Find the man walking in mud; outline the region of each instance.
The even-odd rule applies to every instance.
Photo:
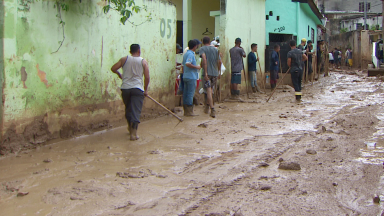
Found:
[[[201,47],[199,52],[201,56],[202,60],[202,65],[203,71],[202,76],[204,81],[205,101],[205,107],[204,111],[207,115],[211,109],[210,117],[215,118],[216,114],[213,103],[213,91],[216,86],[217,80],[220,79],[220,75],[219,71],[221,68],[221,64],[222,64],[218,49],[215,47],[210,45],[210,37],[203,37],[203,47]]]
[[[307,55],[303,54],[302,50],[296,48],[296,42],[293,40],[289,42],[291,49],[288,53],[287,58],[288,58],[287,63],[290,68],[292,82],[294,86],[296,99],[298,101],[302,100],[301,99],[302,94],[301,89],[301,84],[303,73],[303,62],[307,60]]]
[[[141,53],[140,44],[132,44],[130,47],[131,56],[126,56],[121,58],[117,63],[112,66],[111,71],[119,76],[119,78],[123,80],[121,88],[123,101],[125,105],[125,115],[127,120],[128,126],[128,130],[130,134],[130,139],[134,141],[140,138],[137,134],[138,126],[140,122],[141,113],[143,104],[144,96],[147,96],[148,86],[150,81],[149,70],[147,61],[140,57]],[[121,67],[123,70],[123,75],[118,71]],[[143,81],[143,75],[144,77],[144,84]]]
[[[229,52],[230,52],[231,66],[231,97],[234,99],[242,100],[240,98],[240,90],[238,90],[238,84],[241,84],[241,71],[242,71],[244,67],[243,62],[243,58],[245,58],[246,54],[244,50],[241,46],[241,40],[240,38],[236,38],[235,43],[235,47],[231,48]]]

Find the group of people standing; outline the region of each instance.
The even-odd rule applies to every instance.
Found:
[[[214,118],[216,117],[216,112],[214,107],[213,98],[214,91],[217,90],[216,86],[221,76],[222,62],[222,55],[217,47],[220,45],[218,38],[211,42],[209,37],[204,37],[202,41],[196,39],[188,41],[188,47],[184,50],[183,61],[176,68],[182,71],[179,90],[183,97],[184,116],[194,116],[194,96],[197,86],[197,81],[199,78],[199,71],[202,70],[201,77],[205,98],[205,104],[204,112]],[[135,140],[139,139],[137,131],[140,120],[144,97],[148,95],[148,88],[150,80],[148,62],[141,57],[141,52],[140,45],[136,44],[131,44],[130,49],[131,55],[122,57],[119,61],[112,66],[111,71],[116,74],[122,81],[121,92],[122,90],[122,98],[125,105],[125,115],[128,125],[131,140]],[[312,52],[313,46],[310,40],[306,46],[306,41],[304,38],[298,48],[295,41],[290,41],[291,50],[288,52],[287,63],[290,68],[291,76],[297,101],[301,99],[301,84],[305,63],[308,59],[312,60]],[[236,38],[234,47],[229,50],[231,65],[231,81],[230,86],[232,99],[241,100],[240,95],[240,91],[238,85],[241,84],[242,76],[241,71],[245,71],[244,63],[243,59],[247,57],[245,52],[241,45],[241,38]],[[257,63],[260,59],[254,54],[257,53],[257,44],[253,43],[247,60],[248,66],[248,73],[253,92],[261,92],[257,84]],[[271,71],[270,81],[272,89],[276,88],[277,80],[279,79],[280,53],[280,45],[275,45],[271,56],[270,73]],[[198,53],[201,58],[201,64],[197,63],[195,55],[197,50],[202,43]],[[182,46],[176,45],[176,53],[182,52]],[[312,66],[308,69],[312,74]],[[118,71],[122,67],[122,74]]]
[[[343,57],[341,50],[337,48],[334,48],[334,51],[330,52],[329,53],[329,62],[332,67],[340,68],[343,63],[343,60],[344,59],[345,66],[353,67],[352,66],[352,50],[349,48],[347,48],[345,53],[344,58]]]

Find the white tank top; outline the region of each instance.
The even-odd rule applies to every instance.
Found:
[[[123,68],[123,76],[122,74],[123,80],[121,88],[122,89],[130,89],[137,88],[143,91],[144,91],[143,86],[143,71],[144,73],[143,64],[143,58],[139,57],[137,57],[127,56],[127,59],[125,63],[122,68]]]

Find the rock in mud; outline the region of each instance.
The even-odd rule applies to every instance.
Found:
[[[332,141],[335,140],[331,137],[328,137],[327,140],[328,141]]]
[[[95,150],[91,150],[86,152],[89,154],[94,153],[97,151]]]
[[[269,164],[265,162],[261,162],[259,165],[259,167],[268,167],[269,165]]]
[[[280,163],[284,161],[284,159],[283,158],[279,158],[279,160],[278,160]]]
[[[238,212],[237,212],[232,216],[244,216],[242,213]]]
[[[338,186],[338,183],[333,183],[333,186]]]
[[[327,130],[326,127],[322,126],[322,130],[324,134]]]
[[[317,154],[317,152],[316,151],[312,149],[309,149],[305,151],[307,152],[305,153],[313,155]]]
[[[283,162],[281,163],[280,163],[278,168],[284,170],[301,170],[301,168],[300,164],[299,164],[295,162]]]
[[[19,192],[17,195],[17,197],[20,197],[25,196],[29,194],[29,192]]]
[[[161,153],[157,150],[152,150],[154,151],[148,151],[148,154],[159,154]]]
[[[270,190],[272,187],[268,185],[263,185],[265,186],[261,186],[260,189],[261,190],[265,190],[263,191]]]
[[[206,123],[202,123],[198,125],[198,127],[207,128],[208,125]]]
[[[373,199],[373,202],[377,204],[381,203],[380,202],[380,197],[379,196],[375,196]]]
[[[46,159],[42,161],[45,163],[49,163],[54,161],[50,159]]]
[[[70,199],[71,200],[84,200],[84,198],[75,197],[71,196]]]

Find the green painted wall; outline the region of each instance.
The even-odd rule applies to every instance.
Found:
[[[314,48],[316,47],[317,35],[317,25],[322,23],[313,12],[307,3],[303,3],[293,2],[290,0],[267,0],[266,3],[265,15],[269,15],[269,12],[272,11],[274,16],[270,16],[268,21],[264,16],[266,24],[266,44],[269,45],[269,33],[284,34],[291,34],[297,37],[297,42],[298,44],[303,37],[309,40],[311,36],[311,32],[308,33],[308,25],[315,30],[315,34]],[[277,22],[277,16],[280,16],[280,20]]]
[[[110,72],[110,67],[122,57],[129,54],[129,46],[133,43],[139,43],[142,48],[142,57],[148,60],[151,75],[150,94],[170,107],[174,106],[174,98],[171,93],[174,86],[175,44],[176,38],[176,7],[167,1],[153,0],[136,0],[137,5],[147,5],[149,12],[142,12],[133,16],[130,21],[139,24],[146,20],[146,15],[152,14],[152,21],[136,26],[130,24],[122,25],[119,21],[120,17],[117,13],[112,11],[106,15],[102,12],[103,0],[75,1],[70,1],[69,10],[61,12],[62,19],[65,23],[64,31],[65,39],[61,48],[54,54],[63,38],[63,27],[59,24],[60,19],[56,17],[58,13],[53,1],[22,1],[29,3],[23,6],[19,0],[5,0],[4,5],[4,41],[4,71],[5,77],[3,97],[5,97],[3,115],[4,131],[13,124],[21,133],[24,126],[30,123],[34,117],[47,115],[49,126],[53,131],[60,129],[59,125],[70,119],[75,120],[81,117],[90,121],[98,116],[98,120],[113,118],[110,116],[118,116],[123,119],[123,113],[112,113],[108,108],[74,113],[63,111],[83,106],[117,102],[121,101],[119,88],[122,81]],[[145,106],[149,110],[155,106],[148,102]]]
[[[284,34],[290,34],[297,35],[297,16],[296,11],[297,13],[297,7],[298,3],[293,2],[290,0],[267,0],[266,3],[265,15],[269,15],[269,12],[272,11],[274,16],[270,16],[268,20],[264,17],[266,24],[266,44],[269,45],[269,33]],[[281,20],[277,21],[277,16],[279,16]]]

